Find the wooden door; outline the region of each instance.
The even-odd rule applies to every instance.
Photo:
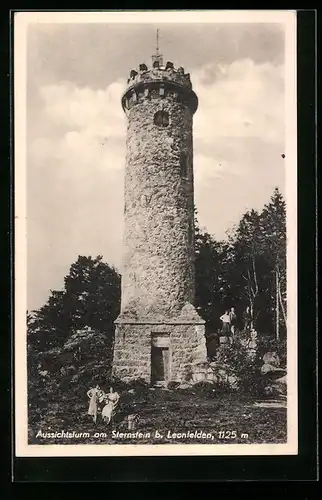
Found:
[[[158,347],[152,346],[151,353],[151,380],[153,384],[158,384],[162,385],[166,384],[168,380],[169,366],[169,347]]]

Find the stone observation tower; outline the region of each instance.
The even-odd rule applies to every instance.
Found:
[[[182,382],[188,378],[194,365],[206,361],[206,349],[204,331],[204,323],[193,306],[195,289],[194,266],[194,203],[193,180],[193,115],[197,109],[198,101],[191,84],[190,75],[185,73],[182,67],[175,69],[172,62],[164,64],[157,45],[156,53],[152,58],[152,68],[140,63],[138,71],[132,70],[121,103],[128,120],[125,183],[123,262],[121,312],[116,322],[113,369],[113,376],[126,381],[141,378],[154,385],[166,385],[172,381]]]

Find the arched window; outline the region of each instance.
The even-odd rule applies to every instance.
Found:
[[[169,124],[169,114],[165,111],[157,111],[154,116],[154,124],[160,127],[167,127]]]
[[[187,179],[188,175],[188,168],[187,155],[185,152],[181,152],[180,155],[180,174],[183,179]]]

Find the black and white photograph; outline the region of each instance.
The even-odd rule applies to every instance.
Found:
[[[297,455],[297,294],[296,11],[226,11],[21,12],[15,15],[14,38],[15,202],[15,435],[17,456]]]

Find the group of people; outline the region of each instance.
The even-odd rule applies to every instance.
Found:
[[[230,310],[226,310],[224,314],[219,318],[222,322],[222,334],[229,336],[235,334],[237,319],[234,306]],[[250,308],[248,305],[243,315],[244,327],[245,331],[250,330],[251,326],[251,315]]]
[[[101,417],[104,423],[109,424],[111,421],[119,402],[120,398],[119,394],[110,387],[109,392],[105,393],[97,384],[96,387],[90,389],[87,393],[87,395],[90,401],[89,402],[88,414],[92,417],[95,425],[97,421],[97,415],[101,409]]]
[[[222,316],[220,316],[220,320],[222,321],[222,333],[227,336],[235,333],[235,327],[237,318],[234,307],[233,306],[230,310],[226,310]]]

